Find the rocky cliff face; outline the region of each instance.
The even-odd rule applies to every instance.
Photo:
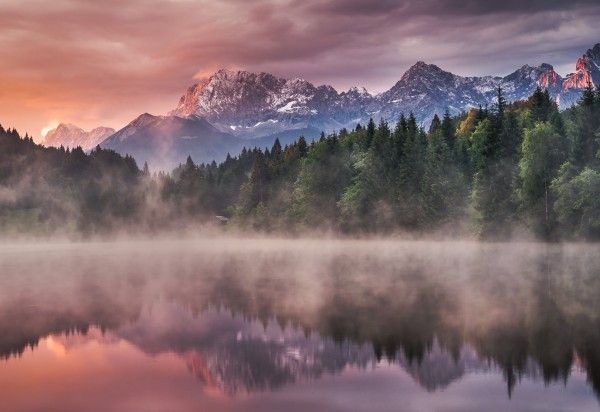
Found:
[[[568,75],[567,76],[563,84],[563,88],[566,92],[570,89],[581,89],[587,87],[590,82],[596,85],[600,83],[600,42],[591,49],[588,49],[586,53],[576,61],[576,71]]]

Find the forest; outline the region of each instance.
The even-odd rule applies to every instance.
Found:
[[[476,108],[456,116],[435,116],[428,128],[418,125],[412,113],[400,117],[396,125],[371,120],[365,125],[357,124],[353,130],[343,129],[310,142],[301,135],[295,143],[283,147],[277,139],[271,148],[250,148],[219,163],[195,164],[192,157],[171,172],[151,173],[147,164],[140,169],[133,157],[97,147],[88,154],[80,148],[47,148],[33,142],[31,137],[0,126],[0,234],[4,237],[28,235],[45,236],[60,234],[85,237],[118,233],[151,233],[214,226],[223,231],[240,230],[293,234],[315,231],[354,235],[385,234],[438,235],[500,240],[518,237],[546,240],[600,240],[600,89],[589,85],[576,105],[561,113],[547,91],[538,88],[526,101],[507,102],[498,88],[496,100],[488,106]]]

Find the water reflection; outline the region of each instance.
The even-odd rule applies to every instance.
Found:
[[[288,326],[283,329],[273,320],[265,325],[257,321],[249,321],[223,310],[209,309],[195,317],[178,306],[161,304],[153,307],[151,313],[145,311],[138,322],[115,331],[116,335],[134,344],[147,354],[176,353],[184,360],[192,374],[202,383],[231,395],[238,393],[276,389],[299,380],[313,380],[326,373],[337,374],[350,364],[363,368],[375,365],[372,349],[366,346],[360,347],[349,343],[338,345],[331,341],[322,339],[318,336],[306,336],[302,331]]]
[[[41,341],[47,349],[66,356],[93,343],[96,351],[124,344],[151,358],[166,356],[184,367],[207,392],[232,396],[281,389],[300,382],[310,382],[354,370],[372,371],[387,364],[404,371],[428,393],[442,392],[468,375],[501,374],[509,398],[521,381],[564,382],[583,374],[598,397],[600,390],[600,282],[597,246],[555,245],[398,242],[204,241],[7,247],[0,252],[0,354],[9,365],[19,363],[24,353],[37,353]]]

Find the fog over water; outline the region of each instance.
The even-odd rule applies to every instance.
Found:
[[[483,406],[490,410],[598,410],[600,403],[600,246],[592,244],[486,243],[468,241],[291,239],[214,237],[177,240],[0,244],[0,411],[140,410],[198,410],[399,410],[480,410]]]

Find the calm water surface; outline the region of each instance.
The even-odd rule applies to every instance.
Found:
[[[335,411],[600,411],[600,247],[596,245],[490,244],[459,242],[208,239],[201,240],[0,246],[0,411]]]

